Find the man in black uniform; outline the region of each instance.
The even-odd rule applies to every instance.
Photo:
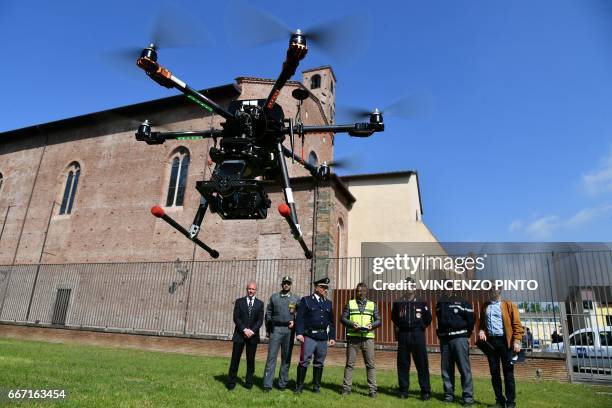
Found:
[[[425,336],[425,330],[431,323],[432,319],[431,312],[425,302],[416,300],[415,293],[415,284],[410,277],[405,280],[407,289],[404,296],[393,303],[392,310],[392,320],[394,324],[398,343],[397,365],[399,389],[399,397],[403,399],[408,397],[411,354],[414,361],[418,375],[418,379],[421,391],[421,399],[425,401],[430,399],[431,390]]]
[[[333,346],[335,342],[335,328],[332,302],[326,298],[330,280],[326,277],[314,282],[315,289],[313,294],[302,298],[297,310],[296,327],[296,338],[301,344],[300,361],[297,368],[297,376],[295,393],[298,394],[302,392],[308,365],[314,355],[313,368],[313,392],[320,392],[322,374],[328,346]]]
[[[462,402],[464,406],[470,406],[474,403],[473,394],[473,385],[469,355],[469,338],[472,333],[474,325],[474,314],[472,305],[451,291],[447,291],[436,304],[436,313],[438,325],[437,332],[440,341],[441,361],[441,372],[444,390],[444,401],[449,402],[454,402],[455,368],[455,363],[460,373],[462,389]]]

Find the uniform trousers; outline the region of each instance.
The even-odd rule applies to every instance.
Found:
[[[431,394],[429,367],[424,332],[419,329],[411,331],[398,333],[398,344],[397,365],[399,389],[400,393],[407,395],[409,388],[409,376],[411,357],[414,359],[415,366],[417,370],[421,394]]]
[[[461,336],[460,338],[448,339],[440,338],[441,362],[441,372],[443,384],[445,400],[450,401],[454,399],[455,381],[455,364],[460,374],[462,390],[462,398],[464,403],[473,403],[473,383],[470,363],[469,358],[469,339]]]
[[[310,361],[314,355],[313,368],[323,368],[326,356],[328,347],[327,340],[317,340],[305,335],[304,338],[304,342],[301,344],[300,361],[299,363],[301,367],[307,368]]]
[[[376,369],[374,359],[374,339],[370,338],[364,338],[353,336],[347,336],[346,363],[344,372],[343,389],[345,391],[350,391],[352,386],[352,381],[353,371],[358,351],[360,351],[363,355],[364,361],[366,368],[367,380],[370,392],[371,393],[376,393],[377,389],[376,376]]]
[[[278,382],[278,387],[282,389],[286,387],[288,380],[289,370],[293,345],[294,334],[292,330],[284,326],[276,326],[270,336],[267,359],[264,374],[263,388],[272,388],[274,375],[275,374],[278,352],[280,347],[281,353],[281,361]]]

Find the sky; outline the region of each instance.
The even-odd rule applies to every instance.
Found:
[[[336,136],[335,157],[356,157],[358,166],[340,174],[414,170],[418,172],[425,223],[440,241],[611,241],[612,222],[612,4],[604,0],[556,0],[497,2],[478,0],[371,2],[317,1],[302,2],[270,1],[250,2],[251,6],[277,17],[293,28],[310,27],[351,14],[364,20],[345,41],[353,56],[328,55],[312,46],[293,79],[300,80],[299,71],[322,65],[332,65],[337,78],[336,106],[384,107],[401,97],[410,97],[425,110],[411,118],[385,117],[386,131],[365,139]],[[0,132],[179,94],[159,86],[132,65],[122,66],[111,56],[125,47],[142,47],[149,43],[151,27],[160,9],[178,16],[181,27],[206,39],[198,47],[160,50],[160,62],[197,90],[229,83],[239,76],[277,77],[286,49],[286,40],[258,47],[243,47],[232,35],[247,16],[239,12],[240,3],[213,2],[189,0],[164,4],[155,0],[115,1],[30,1],[0,0],[0,77],[2,81],[0,104]]]

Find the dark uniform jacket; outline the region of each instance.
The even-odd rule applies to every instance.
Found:
[[[463,337],[468,338],[471,336],[474,326],[475,321],[473,308],[471,304],[459,298],[453,297],[444,297],[439,300],[436,305],[436,313],[438,325],[437,332],[439,338],[447,340]]]
[[[404,298],[400,298],[393,303],[392,310],[392,320],[400,332],[406,332],[419,330],[423,331],[431,324],[432,320],[431,312],[426,302],[415,300],[410,301]]]
[[[260,340],[259,330],[263,323],[264,313],[264,304],[261,300],[254,298],[252,311],[249,317],[248,311],[247,296],[236,299],[233,314],[233,320],[235,324],[235,328],[232,341],[240,343],[245,341],[245,337],[243,331],[246,327],[250,329],[255,333],[248,341],[258,343]]]
[[[312,338],[316,340],[335,340],[335,325],[332,306],[332,301],[322,298],[322,302],[318,302],[314,294],[302,298],[298,307],[296,323],[296,335],[304,335]]]

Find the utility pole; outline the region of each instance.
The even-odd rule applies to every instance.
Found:
[[[36,286],[38,278],[45,247],[48,235],[50,224],[53,214],[56,203],[54,199],[51,210],[48,219],[47,227],[44,234],[44,238],[43,243],[40,254],[36,271],[34,282],[32,288],[25,320],[28,321],[29,319],[34,293]]]
[[[9,204],[6,211],[2,226],[2,228],[0,231],[0,242],[2,239],[3,233],[5,228],[6,222],[7,221],[10,210],[10,208],[14,206],[13,204]]]

